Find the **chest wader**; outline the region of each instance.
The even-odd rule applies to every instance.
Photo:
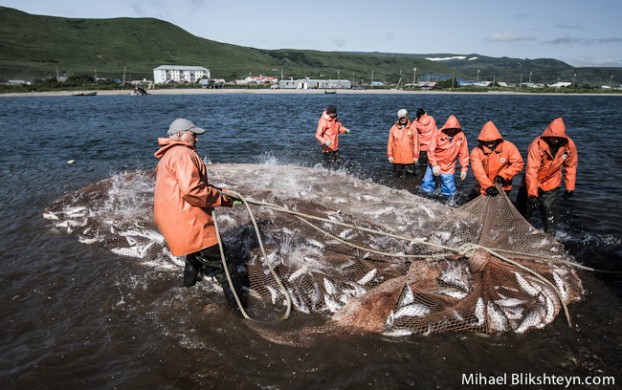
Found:
[[[549,191],[543,191],[538,188],[538,196],[539,208],[545,232],[555,237],[558,218],[557,201],[559,193],[559,188],[556,188]],[[533,213],[533,210],[527,204],[527,192],[526,187],[522,186],[519,189],[517,200],[517,210],[524,216],[526,220],[529,220]]]
[[[185,287],[190,287],[196,283],[199,271],[208,276],[214,276],[223,289],[224,294],[229,306],[234,309],[239,310],[237,303],[232,291],[232,287],[238,296],[243,307],[246,308],[247,304],[247,295],[244,290],[242,281],[235,265],[227,263],[228,269],[232,282],[233,286],[230,286],[226,276],[218,245],[214,245],[197,252],[187,255],[185,265],[183,282]]]
[[[327,169],[337,169],[341,160],[339,156],[339,151],[331,151],[327,152],[323,152],[323,167]]]

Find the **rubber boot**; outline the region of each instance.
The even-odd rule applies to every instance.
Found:
[[[192,255],[186,256],[184,271],[183,274],[183,287],[191,287],[195,285],[198,280],[198,274],[201,268],[201,263]]]
[[[555,188],[555,189],[548,191],[540,193],[541,205],[541,213],[544,227],[544,231],[554,237],[556,235],[558,216],[557,201],[559,192],[559,188]]]
[[[230,307],[236,310],[239,310],[238,304],[232,291],[232,288],[224,271],[215,275],[216,280],[221,284],[226,299]],[[247,296],[243,288],[240,276],[236,270],[230,268],[229,272],[233,286],[243,308],[247,308]]]

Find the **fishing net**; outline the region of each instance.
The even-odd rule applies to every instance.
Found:
[[[318,169],[279,165],[209,165],[210,183],[230,189],[245,200],[245,206],[216,210],[215,217],[228,261],[233,261],[247,278],[250,297],[248,317],[265,321],[275,317],[287,318],[291,311],[322,317],[325,321],[308,332],[318,332],[338,329],[381,333],[394,336],[464,331],[486,332],[522,332],[550,324],[563,309],[569,321],[566,305],[583,299],[584,290],[575,269],[577,265],[557,241],[530,225],[515,209],[503,192],[497,197],[480,197],[458,208],[446,206],[432,200],[340,173]],[[92,185],[56,201],[43,214],[57,229],[75,234],[82,243],[103,243],[117,254],[137,258],[148,265],[179,270],[184,261],[171,255],[153,223],[152,213],[153,173],[138,172],[122,175]]]

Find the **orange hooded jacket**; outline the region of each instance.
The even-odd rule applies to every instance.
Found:
[[[416,119],[413,123],[417,130],[419,137],[420,151],[428,151],[432,139],[438,131],[434,117],[424,114],[421,117]]]
[[[569,191],[575,191],[576,173],[578,162],[578,156],[575,144],[571,138],[566,135],[566,125],[561,117],[552,121],[547,127],[541,135],[532,141],[528,148],[528,154],[525,178],[528,196],[538,196],[538,188],[547,191],[560,187],[563,173],[565,188]],[[543,138],[548,137],[557,137],[562,139],[557,154],[553,157],[548,144]]]
[[[387,156],[393,158],[393,164],[413,164],[415,158],[419,158],[419,143],[418,134],[414,126],[410,120],[403,126],[398,121],[391,127],[387,144]]]
[[[428,159],[430,167],[439,166],[442,174],[451,174],[455,173],[456,167],[456,160],[459,160],[462,172],[468,172],[469,154],[467,140],[455,115],[450,115],[445,124],[436,134],[432,139],[429,146],[428,155]],[[449,129],[456,129],[460,130],[455,135],[451,141],[448,135],[445,131]]]
[[[347,133],[347,129],[341,124],[337,118],[332,118],[324,111],[318,123],[316,134],[316,138],[322,145],[323,152],[331,152],[338,151],[338,133]],[[331,142],[330,146],[326,146],[324,142],[328,140]]]
[[[481,194],[485,194],[487,188],[494,185],[494,181],[497,176],[501,176],[505,179],[503,189],[506,191],[510,191],[512,187],[511,179],[523,169],[524,163],[522,156],[514,144],[503,139],[500,133],[492,121],[488,121],[483,127],[477,139],[481,143],[471,151],[470,161],[473,174],[479,185]],[[500,141],[493,151],[484,144],[485,142]]]
[[[155,154],[156,158],[160,159],[156,167],[156,179],[154,195],[154,219],[155,223],[163,235],[171,252],[175,256],[190,254],[217,244],[217,239],[211,213],[214,207],[222,205],[229,206],[222,198],[220,191],[208,184],[207,170],[205,164],[194,150],[191,145],[183,141],[166,138],[159,138],[158,142],[161,147]]]

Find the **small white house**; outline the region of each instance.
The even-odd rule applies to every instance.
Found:
[[[198,83],[203,78],[210,78],[210,70],[206,68],[198,66],[161,65],[153,70],[154,80],[155,84],[169,83],[173,82],[178,83]]]

